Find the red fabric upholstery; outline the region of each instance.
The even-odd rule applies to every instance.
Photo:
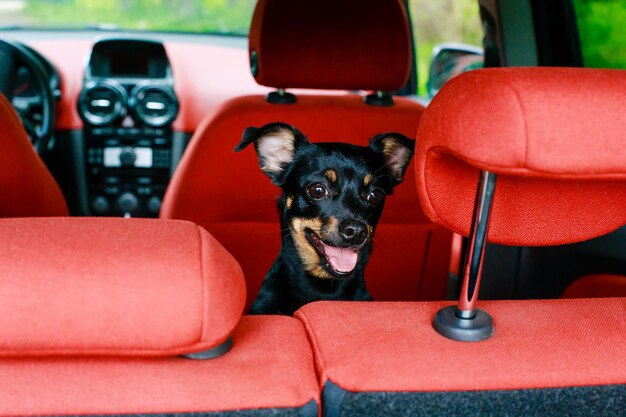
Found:
[[[589,275],[578,279],[572,282],[565,290],[562,295],[562,298],[590,298],[613,297],[626,297],[626,276],[609,274],[598,274],[594,275]]]
[[[394,90],[402,87],[408,78],[411,61],[411,49],[410,32],[406,12],[401,0],[369,0],[365,3],[359,0],[309,0],[305,1],[279,0],[260,0],[255,9],[249,36],[249,51],[258,53],[258,72],[255,77],[258,83],[267,86],[282,88],[290,87],[332,89]]]
[[[175,357],[155,358],[0,358],[0,394],[0,416],[47,415],[84,415],[195,412],[277,407],[299,407],[313,400],[320,402],[311,350],[302,324],[293,318],[277,316],[243,317],[233,333],[233,349],[217,359],[199,361]]]
[[[469,232],[479,170],[488,170],[498,174],[489,232],[489,241],[512,245],[555,245],[585,240],[613,231],[626,223],[626,148],[623,137],[625,118],[622,109],[626,107],[626,71],[571,68],[501,68],[471,71],[451,80],[434,99],[425,113],[419,128],[415,162],[421,203],[426,214],[435,222],[466,236]]]
[[[303,321],[314,349],[316,363],[321,386],[328,380],[349,391],[451,391],[540,388],[626,383],[626,344],[624,338],[626,331],[626,298],[562,300],[486,301],[480,305],[494,317],[495,335],[483,342],[456,342],[439,335],[431,325],[435,313],[447,303],[440,302],[416,303],[379,303],[319,302],[306,305],[296,313],[296,317]]]
[[[117,356],[159,356],[202,351],[220,344],[228,337],[239,320],[244,304],[245,288],[241,270],[235,260],[205,231],[190,222],[135,219],[38,218],[34,219],[4,219],[0,220],[0,356],[112,355]]]
[[[68,214],[66,203],[58,185],[33,148],[17,115],[8,100],[0,93],[0,166],[2,170],[0,177],[0,195],[4,197],[0,198],[0,217],[64,216]]]
[[[394,107],[376,107],[365,105],[360,97],[353,95],[331,96],[312,96],[300,95],[296,105],[271,105],[260,96],[243,97],[231,101],[206,118],[195,134],[174,175],[165,196],[161,212],[161,217],[191,220],[206,228],[233,254],[242,267],[248,286],[248,306],[255,298],[262,281],[280,251],[279,226],[275,200],[281,193],[261,171],[253,149],[234,154],[233,148],[240,140],[243,130],[249,126],[260,126],[269,122],[282,121],[298,126],[313,141],[343,141],[363,145],[375,134],[386,131],[395,131],[411,136],[415,133],[422,109],[418,104],[397,97]],[[417,194],[413,186],[414,172],[410,167],[406,175],[404,184],[400,184],[386,203],[374,241],[374,250],[366,271],[367,285],[376,300],[442,299],[445,294],[451,234],[429,222],[419,210]]]

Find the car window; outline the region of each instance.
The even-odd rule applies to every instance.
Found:
[[[626,69],[626,2],[622,0],[573,0],[577,19],[584,65],[588,67],[603,68],[613,68]]]
[[[248,35],[249,28],[256,0],[96,0],[15,0],[13,1],[0,1],[0,25],[31,28],[84,29],[84,28],[171,32],[224,34],[235,35]]]
[[[477,0],[435,1],[429,0],[408,0],[415,43],[417,63],[418,85],[417,95],[428,96],[427,84],[430,64],[433,51],[439,44],[448,43],[465,44],[481,48],[482,32],[479,11],[479,5]]]

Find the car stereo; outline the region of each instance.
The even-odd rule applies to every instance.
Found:
[[[130,216],[153,217],[158,215],[162,198],[170,178],[172,163],[172,124],[178,113],[178,101],[173,88],[173,77],[165,49],[161,43],[147,40],[109,39],[97,42],[93,47],[85,72],[83,87],[78,102],[78,111],[84,122],[85,161],[90,214],[106,216]]]

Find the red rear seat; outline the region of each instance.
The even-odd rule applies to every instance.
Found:
[[[206,118],[196,132],[177,169],[165,196],[161,216],[165,218],[187,219],[200,224],[216,236],[241,264],[248,286],[248,306],[254,299],[262,281],[280,251],[280,233],[275,201],[280,191],[270,183],[260,170],[254,152],[233,153],[245,127],[280,121],[295,125],[313,141],[343,141],[364,145],[377,133],[395,131],[413,137],[424,107],[410,100],[396,98],[392,107],[366,105],[361,96],[355,94],[297,95],[295,104],[270,104],[261,96],[241,97],[230,102]],[[411,57],[409,29],[402,1],[373,1],[363,8],[358,1],[337,2],[333,0],[314,1],[262,0],[257,4],[250,35],[250,53],[256,57],[256,78],[259,83],[274,87],[390,90],[399,88],[406,82]],[[374,250],[366,271],[367,286],[374,298],[380,300],[444,299],[446,290],[450,245],[450,233],[434,225],[421,213],[415,211],[418,204],[417,194],[411,184],[415,176],[410,168],[405,180],[388,200],[374,240]]]
[[[585,298],[618,297],[626,297],[626,276],[611,274],[595,274],[582,277],[572,282],[563,292],[562,298]]]
[[[586,300],[552,300],[496,301],[479,303],[493,318],[496,334],[481,342],[461,342],[442,337],[432,326],[435,313],[448,303],[352,303],[318,302],[302,307],[295,315],[305,323],[315,353],[325,413],[330,416],[355,415],[523,415],[620,416],[626,414],[626,297]],[[626,71],[540,68],[476,70],[459,76],[443,87],[424,114],[417,138],[416,166],[421,205],[432,220],[468,236],[480,170],[487,170],[497,175],[487,239],[513,245],[548,245],[581,241],[609,232],[626,224],[626,150],[620,125],[626,94]],[[594,106],[589,107],[589,97],[594,97]]]
[[[188,222],[151,220],[48,218],[44,219],[0,219],[0,376],[0,416],[129,415],[194,413],[198,415],[239,416],[317,416],[319,397],[311,351],[303,326],[295,318],[276,316],[240,317],[244,304],[245,289],[242,273],[235,260],[204,230]],[[176,355],[217,356],[211,359],[196,360]]]

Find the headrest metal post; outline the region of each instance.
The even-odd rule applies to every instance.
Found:
[[[496,181],[496,174],[487,171],[480,172],[469,240],[469,247],[464,268],[463,281],[459,302],[457,306],[450,306],[443,309],[438,312],[433,322],[433,326],[440,334],[453,340],[466,341],[478,341],[490,338],[494,331],[492,318],[485,312],[476,308],[479,290],[489,225],[489,220]]]
[[[486,245],[493,194],[495,189],[496,175],[488,171],[481,171],[479,179],[478,186],[470,235],[470,244],[464,269],[463,282],[458,307],[461,317],[472,317],[475,307],[478,295]]]
[[[278,88],[276,91],[268,93],[266,97],[266,101],[272,104],[292,104],[296,103],[297,99],[295,95],[291,93],[286,92],[284,88]]]
[[[364,99],[364,103],[368,105],[385,107],[394,105],[394,101],[391,94],[380,90],[378,90],[373,93],[365,96]]]

